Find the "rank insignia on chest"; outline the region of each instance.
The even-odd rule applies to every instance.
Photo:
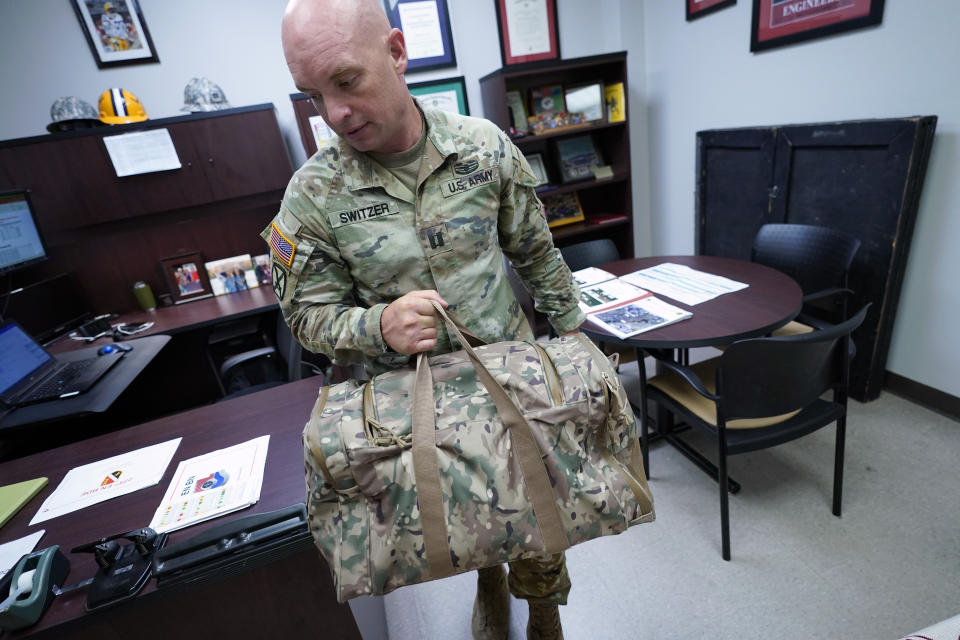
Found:
[[[421,229],[418,232],[421,244],[425,254],[428,257],[453,250],[451,239],[444,223]]]
[[[296,248],[285,235],[281,232],[276,223],[272,223],[269,244],[274,254],[281,262],[289,267],[292,266],[293,259]]]

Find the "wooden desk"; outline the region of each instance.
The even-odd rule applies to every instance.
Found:
[[[138,311],[127,313],[111,321],[111,324],[155,322],[151,328],[132,337],[142,337],[160,333],[170,335],[174,335],[277,309],[278,305],[276,297],[270,286],[262,286],[246,290],[173,306],[159,307],[152,312]],[[48,346],[50,353],[61,353],[83,347],[84,343],[64,337]]]
[[[37,549],[59,544],[64,551],[103,536],[127,531],[149,524],[179,461],[271,433],[260,502],[251,508],[170,534],[169,544],[182,541],[231,517],[266,512],[305,501],[303,456],[300,434],[318,393],[316,377],[183,413],[3,464],[0,485],[45,476],[50,480],[44,490],[0,529],[0,544],[41,529],[47,530]],[[158,590],[153,579],[133,601],[91,615],[84,612],[85,591],[80,590],[57,597],[37,625],[8,637],[168,640],[172,638],[361,638],[348,606],[336,604],[329,569],[314,547],[209,584],[188,588],[170,587]],[[159,484],[34,526],[27,525],[39,507],[71,468],[180,436],[184,438]],[[66,554],[73,566],[66,581],[69,585],[92,576],[97,568],[90,554]]]
[[[129,341],[133,349],[127,353],[87,392],[71,398],[59,399],[21,407],[0,419],[0,431],[4,438],[10,438],[13,428],[30,425],[31,430],[37,424],[70,418],[72,430],[76,425],[71,422],[88,414],[99,414],[108,411],[128,389],[168,343],[169,337],[165,335],[155,335],[146,338]],[[78,360],[95,356],[98,346],[88,346],[84,349],[59,355],[59,359],[66,361]],[[53,436],[53,427],[44,426],[41,439]],[[34,433],[34,439],[39,437]]]
[[[729,344],[735,340],[764,335],[786,324],[800,313],[802,305],[802,291],[797,283],[784,274],[771,268],[747,261],[709,256],[660,256],[623,260],[599,266],[604,270],[619,276],[667,262],[682,264],[701,271],[729,278],[749,285],[746,289],[723,295],[692,307],[671,299],[665,299],[670,303],[693,312],[691,318],[622,340],[588,321],[580,329],[601,341],[615,343],[619,342],[640,348],[686,349],[697,347]]]

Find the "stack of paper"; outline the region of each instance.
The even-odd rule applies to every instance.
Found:
[[[574,280],[580,285],[580,307],[587,315],[588,319],[622,339],[691,317],[692,313],[659,300],[648,291],[638,287],[601,269],[590,267],[573,273]]]
[[[662,263],[662,264],[625,275],[620,278],[636,286],[644,288],[691,306],[710,300],[724,294],[734,292],[748,287],[749,285],[720,276],[693,269],[687,266],[673,263]]]
[[[269,434],[246,442],[180,462],[166,493],[149,526],[159,533],[173,531],[241,509],[254,504],[259,500],[269,439]]]

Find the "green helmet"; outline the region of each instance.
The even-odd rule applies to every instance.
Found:
[[[191,79],[184,89],[184,105],[180,110],[192,112],[206,112],[231,108],[220,86],[207,79],[202,77]]]

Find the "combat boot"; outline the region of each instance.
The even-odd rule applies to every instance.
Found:
[[[563,636],[559,614],[558,604],[530,602],[529,607],[529,616],[527,628],[527,640],[563,640]]]
[[[509,620],[510,604],[505,572],[502,566],[497,566],[478,570],[477,593],[473,610],[471,630],[474,640],[507,640],[509,628]]]

